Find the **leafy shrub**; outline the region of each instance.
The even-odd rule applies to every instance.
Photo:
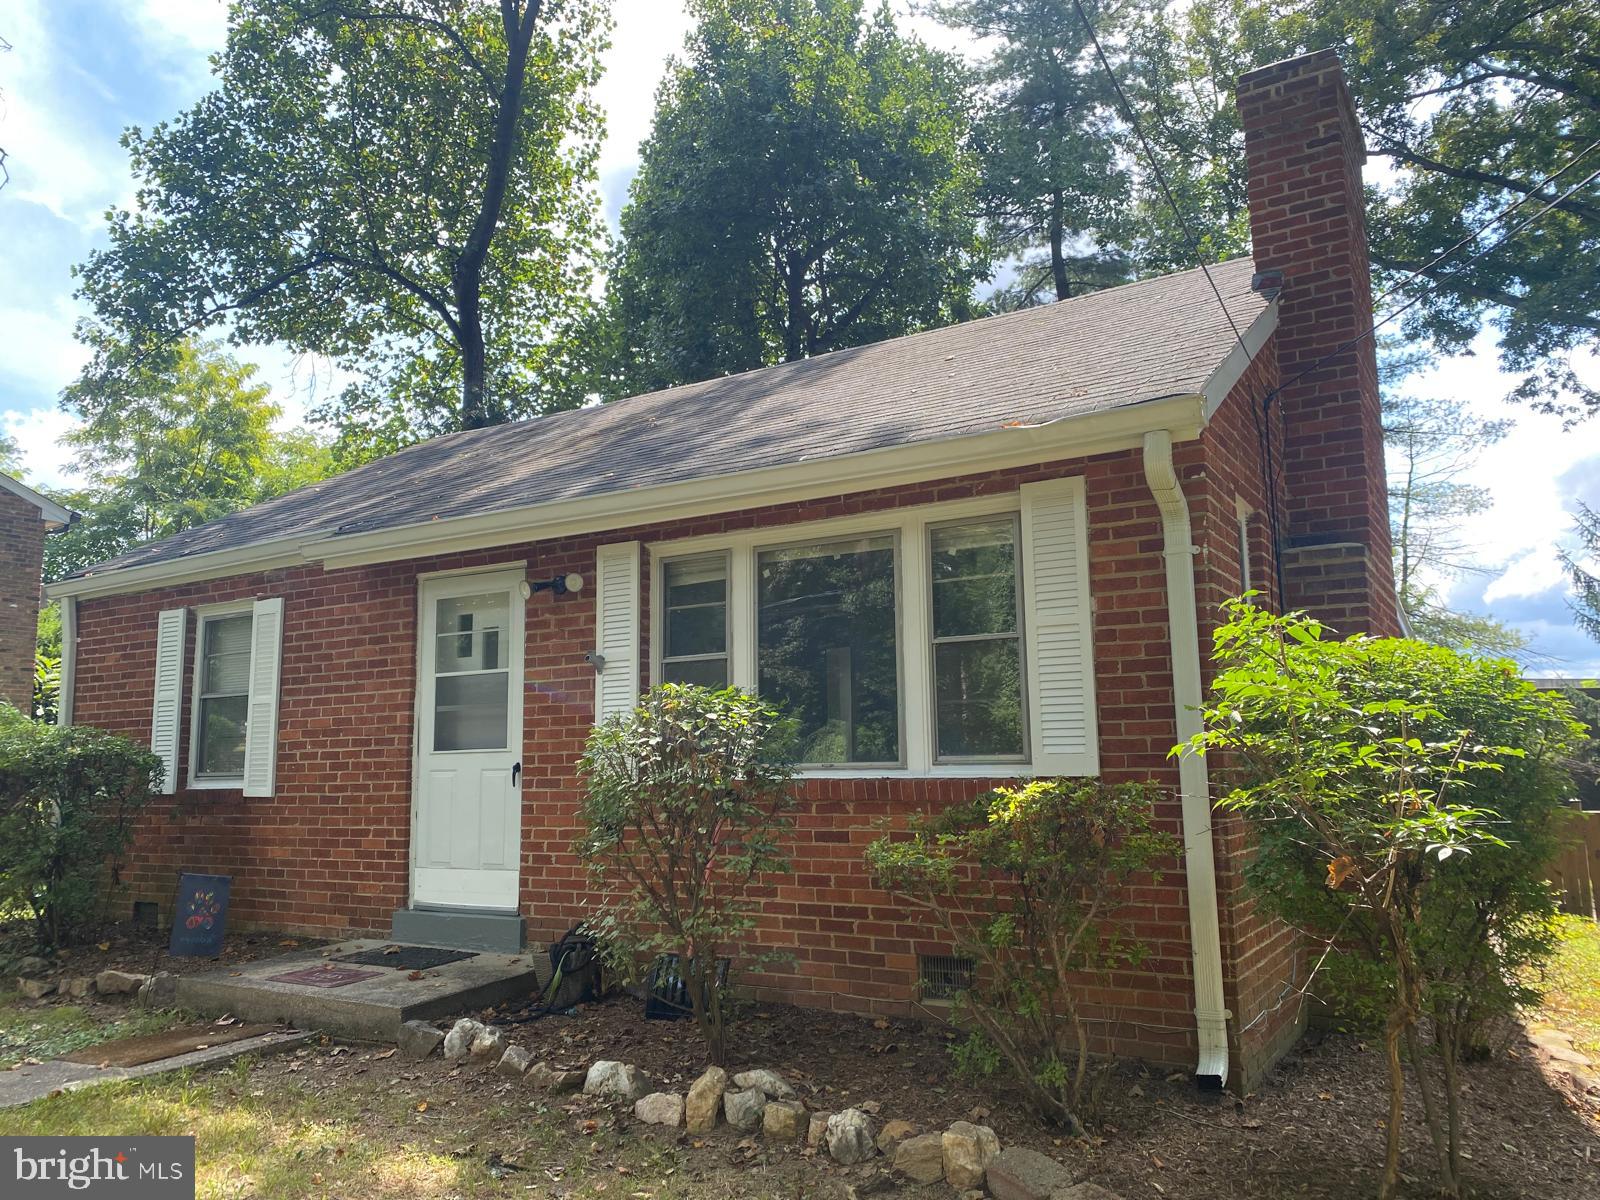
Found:
[[[650,691],[631,714],[613,717],[592,732],[579,767],[587,785],[581,814],[587,832],[576,848],[599,890],[611,896],[590,926],[603,937],[614,960],[626,969],[662,954],[676,954],[692,1011],[714,1064],[726,1058],[726,1012],[718,960],[732,956],[755,923],[760,906],[750,893],[759,875],[789,870],[777,841],[790,824],[785,815],[793,806],[792,730],[771,707],[738,689],[716,690],[667,683]]]
[[[1457,1066],[1484,1043],[1486,1029],[1532,998],[1524,980],[1553,951],[1555,901],[1544,875],[1557,847],[1569,783],[1564,767],[1579,731],[1564,701],[1519,679],[1516,666],[1406,639],[1324,639],[1322,626],[1298,613],[1279,618],[1236,600],[1215,636],[1216,678],[1203,732],[1179,752],[1226,751],[1224,807],[1244,813],[1254,832],[1258,850],[1246,874],[1251,885],[1280,916],[1323,942],[1318,990],[1332,985],[1345,1009],[1381,1021],[1391,1082],[1387,1157],[1381,1195],[1392,1195],[1397,1185],[1405,1082],[1402,1053],[1414,1070],[1445,1193],[1460,1195]]]
[[[867,863],[875,883],[931,919],[976,967],[971,986],[955,996],[954,1018],[969,1033],[956,1058],[964,1070],[982,1072],[1006,1065],[1042,1117],[1081,1132],[1081,1108],[1091,1073],[1083,995],[1106,970],[1140,963],[1147,948],[1124,934],[1117,919],[1131,881],[1153,875],[1158,864],[1179,853],[1178,839],[1151,828],[1151,813],[1161,791],[1153,784],[1106,784],[1093,780],[1047,779],[994,791],[934,816],[914,816],[907,837],[888,833],[868,846]]]
[[[59,702],[61,675],[61,663],[59,658],[36,652],[35,657],[32,690],[32,719],[52,725],[56,720]]]
[[[102,913],[107,889],[118,882],[122,858],[131,842],[134,819],[155,794],[163,772],[160,760],[143,747],[123,737],[85,726],[62,728],[30,721],[10,706],[0,705],[0,906],[17,905],[30,912],[41,947],[55,947],[71,941]]]

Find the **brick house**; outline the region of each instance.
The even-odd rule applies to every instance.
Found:
[[[0,474],[0,702],[8,703],[26,713],[32,706],[36,639],[40,604],[44,541],[48,533],[64,528],[74,520],[76,515],[8,475]]]
[[[755,996],[864,1012],[914,1012],[922,957],[949,953],[866,881],[861,851],[881,819],[971,796],[991,783],[1037,773],[1158,780],[1170,790],[1158,818],[1186,839],[1184,864],[1138,894],[1137,927],[1153,951],[1140,970],[1112,978],[1099,1013],[1104,1049],[1192,1067],[1203,1082],[1252,1081],[1298,1035],[1304,965],[1294,934],[1257,914],[1242,887],[1243,831],[1212,809],[1205,763],[1168,760],[1169,747],[1195,727],[1217,603],[1250,587],[1351,630],[1397,630],[1385,495],[1356,121],[1336,57],[1326,51],[1252,72],[1238,83],[1247,136],[1254,256],[897,340],[494,429],[449,435],[116,559],[52,586],[72,615],[72,718],[150,739],[178,802],[149,817],[137,843],[133,896],[166,904],[180,869],[232,874],[235,922],[306,932],[381,931],[397,938],[493,948],[556,935],[584,911],[585,882],[569,849],[576,837],[576,758],[596,717],[627,710],[650,681],[735,682],[779,699],[798,716],[806,749],[791,875],[774,881],[759,940],[792,953],[793,965],[741,980]]]

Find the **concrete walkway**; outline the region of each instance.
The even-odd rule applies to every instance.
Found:
[[[58,1092],[122,1080],[143,1078],[183,1069],[211,1066],[232,1061],[247,1054],[273,1053],[300,1045],[313,1035],[299,1030],[286,1030],[194,1051],[130,1068],[105,1068],[57,1060],[0,1071],[0,1109],[26,1104]]]

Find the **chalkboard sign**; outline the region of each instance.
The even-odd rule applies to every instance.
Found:
[[[174,957],[218,957],[221,953],[232,877],[227,876],[183,873],[180,880],[169,952]]]

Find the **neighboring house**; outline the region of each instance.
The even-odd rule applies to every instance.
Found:
[[[357,930],[491,948],[558,934],[586,911],[585,877],[573,856],[580,783],[574,766],[595,718],[626,711],[652,680],[743,684],[785,703],[799,718],[807,751],[790,875],[775,882],[756,941],[792,953],[793,965],[741,977],[755,996],[867,1012],[913,1011],[924,958],[950,952],[867,881],[861,854],[882,820],[968,798],[991,782],[1033,774],[1157,780],[1173,789],[1158,818],[1185,837],[1184,863],[1138,893],[1137,928],[1152,950],[1140,969],[1114,976],[1096,1015],[1104,1049],[1193,1066],[1203,1081],[1252,1080],[1298,1035],[1305,965],[1294,933],[1256,913],[1241,884],[1245,838],[1237,820],[1213,813],[1205,762],[1167,754],[1196,724],[1217,604],[1248,586],[1317,612],[1342,631],[1396,629],[1361,186],[1362,140],[1335,55],[1324,51],[1241,79],[1255,261],[1223,262],[1209,272],[1188,271],[1041,307],[560,415],[438,439],[113,560],[52,586],[76,621],[74,719],[151,739],[182,802],[151,815],[137,840],[133,897],[168,903],[180,869],[230,873],[236,923],[321,933]]]
[[[44,541],[47,534],[66,527],[76,515],[8,475],[0,474],[0,702],[9,703],[25,713],[31,712],[42,574]]]

